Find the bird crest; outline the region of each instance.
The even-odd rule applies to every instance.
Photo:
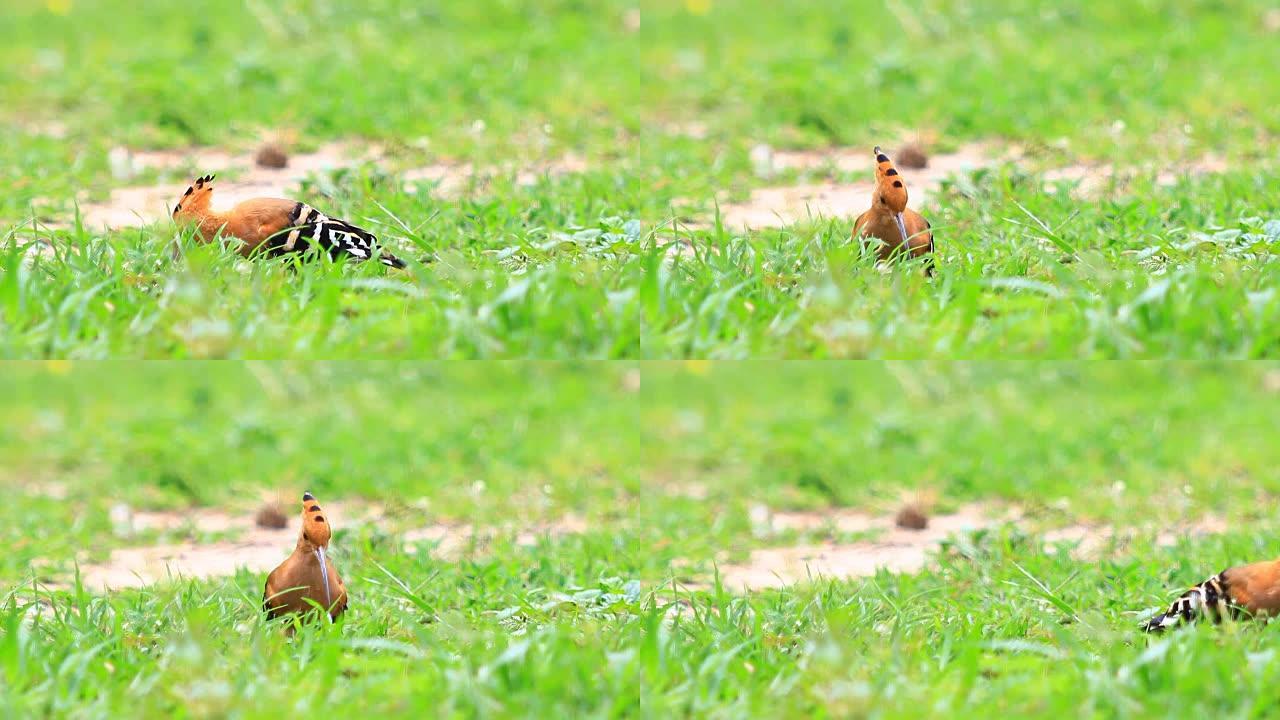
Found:
[[[173,210],[173,215],[176,219],[181,215],[189,215],[196,216],[208,213],[210,208],[210,202],[213,189],[212,182],[217,175],[211,174],[196,179],[187,189]]]
[[[319,504],[310,492],[305,492],[302,501],[302,536],[307,542],[319,547],[326,547],[331,539],[331,528]]]
[[[872,206],[882,205],[894,213],[901,213],[905,211],[908,201],[908,194],[904,181],[888,155],[883,152],[880,147],[876,146],[873,151],[876,159],[876,188]]]

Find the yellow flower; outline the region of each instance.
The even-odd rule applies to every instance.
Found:
[[[710,12],[712,4],[712,0],[686,0],[685,5],[688,12],[697,15],[705,15]]]
[[[703,360],[684,360],[684,366],[687,371],[693,374],[700,375],[706,375],[710,369],[710,362]]]

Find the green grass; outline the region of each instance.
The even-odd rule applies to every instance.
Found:
[[[9,0],[0,16],[0,358],[53,360],[0,368],[0,714],[6,717],[273,717],[311,713],[469,717],[1268,717],[1279,664],[1271,625],[1203,627],[1149,639],[1135,625],[1180,589],[1232,564],[1278,556],[1280,365],[1226,361],[1280,355],[1280,165],[1272,149],[1279,131],[1275,9],[1262,0],[1096,1],[1056,9],[1040,2],[664,0],[194,2]],[[199,246],[166,222],[111,233],[79,223],[77,205],[133,183],[186,187],[188,167],[114,177],[108,155],[113,148],[252,150],[263,132],[297,137],[295,153],[332,141],[385,148],[384,160],[306,178],[292,194],[372,229],[410,263],[406,272],[329,262],[248,262],[223,245]],[[199,544],[236,535],[185,528],[124,532],[110,519],[115,508],[250,516],[265,497],[292,497],[305,488],[349,508],[384,508],[371,524],[337,526],[333,551],[351,593],[351,610],[336,626],[306,626],[292,639],[260,613],[262,573],[170,581],[105,594],[77,579],[118,550],[157,543]],[[871,169],[758,172],[749,157],[756,144],[802,150],[889,145],[920,134],[940,153],[976,141],[1025,158],[953,179],[919,208],[938,230],[938,275],[927,280],[913,264],[881,269],[848,241],[852,217],[813,217],[771,230],[721,227],[717,211],[764,186],[865,180]],[[971,503],[1022,512],[1023,520],[952,538],[916,573],[834,578],[752,593],[718,583],[718,571],[766,548],[873,538],[830,528],[761,532],[757,510],[893,512],[913,493],[936,497],[939,513]],[[457,193],[403,187],[402,172],[434,162],[506,169]],[[1043,184],[1043,171],[1080,162],[1132,169],[1089,194]],[[1081,523],[1125,531],[1089,559],[1043,542],[1046,531]],[[427,524],[470,525],[490,539],[450,554],[404,535]],[[1225,520],[1226,532],[1163,544],[1160,533],[1204,519]],[[568,157],[583,167],[526,181],[518,171]],[[785,363],[794,359],[889,358],[920,362]],[[1207,159],[1227,162],[1225,174],[1181,173]],[[137,363],[139,359],[288,361]],[[1121,359],[1120,363],[991,361]]]
[[[1170,591],[1237,562],[1273,557],[1280,458],[1270,435],[1276,421],[1275,365],[1150,363],[809,364],[695,363],[333,364],[48,364],[12,366],[0,377],[0,481],[8,492],[1,508],[0,701],[10,716],[254,717],[325,707],[457,717],[664,717],[1052,715],[1111,717],[1264,716],[1277,660],[1270,626],[1206,627],[1150,640],[1134,630],[1139,614],[1166,601]],[[306,486],[328,499],[387,504],[388,516],[372,526],[336,529],[335,553],[353,598],[340,626],[305,628],[293,641],[259,615],[260,575],[171,583],[102,595],[74,586],[75,563],[139,541],[114,535],[105,515],[112,504],[250,512],[260,492],[294,493]],[[746,595],[714,586],[715,564],[790,538],[753,535],[747,508],[760,501],[776,508],[853,506],[888,512],[904,489],[936,492],[943,507],[967,501],[1022,505],[1040,521],[961,537],[916,574],[830,581]],[[403,548],[400,531],[446,518],[502,528],[494,544],[453,558]],[[1042,547],[1039,530],[1080,519],[1138,529],[1135,541],[1108,546],[1094,562]],[[1211,513],[1232,519],[1227,533],[1157,548],[1156,529]],[[517,545],[512,525],[574,513],[586,520],[587,531]],[[658,606],[678,592],[693,608],[676,620]],[[41,491],[56,481],[67,495],[55,501]]]
[[[848,357],[1244,358],[1275,355],[1277,171],[1272,152],[1280,84],[1257,68],[1276,43],[1264,1],[1090,3],[1062,10],[1016,0],[994,3],[774,3],[744,0],[513,3],[499,0],[420,7],[399,3],[188,3],[181,12],[152,0],[123,9],[100,0],[17,1],[0,12],[0,146],[0,354],[7,357],[499,358]],[[332,138],[383,143],[393,161],[307,182],[298,195],[372,227],[418,264],[402,275],[361,267],[247,268],[230,252],[210,248],[173,259],[169,223],[103,234],[99,229],[33,230],[32,218],[73,224],[77,191],[101,199],[114,186],[106,155],[113,146],[246,148],[263,129],[296,131],[304,147]],[[779,230],[672,231],[673,218],[713,220],[717,202],[773,181],[753,174],[748,149],[762,141],[780,147],[868,146],[916,131],[934,135],[940,150],[977,139],[1026,147],[1029,166],[967,178],[922,209],[939,230],[940,276],[926,284],[908,267],[880,274],[847,243],[851,217],[802,222]],[[1075,161],[1106,161],[1122,166],[1173,167],[1207,157],[1230,160],[1238,171],[1158,189],[1145,178],[1079,202],[1047,193],[1027,172]],[[571,153],[584,158],[587,170],[520,187],[512,175],[454,197],[399,188],[398,171],[439,159],[514,167]],[[669,268],[660,249],[679,235],[702,252]],[[40,239],[55,243],[61,254],[25,266],[20,248]],[[162,171],[139,179],[173,183],[175,198],[189,179]],[[56,121],[65,137],[40,132]],[[704,140],[680,131],[697,123]]]

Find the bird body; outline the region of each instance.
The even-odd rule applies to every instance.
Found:
[[[331,619],[336,620],[346,609],[348,600],[346,590],[336,567],[326,552],[331,535],[330,526],[315,498],[309,492],[303,494],[302,532],[293,553],[279,566],[268,575],[264,590],[264,609],[270,619],[292,614],[304,615],[318,607],[327,610]]]
[[[1224,616],[1234,618],[1244,615],[1255,617],[1267,617],[1280,614],[1280,559],[1232,567],[1191,588],[1174,601],[1168,609],[1145,622],[1142,628],[1148,632],[1156,632],[1206,616],[1219,623]]]
[[[873,194],[871,207],[856,219],[852,235],[854,240],[874,238],[879,241],[878,255],[881,260],[888,260],[896,256],[907,255],[914,258],[924,257],[932,254],[934,249],[933,238],[929,223],[918,213],[907,208],[908,195],[905,183],[887,155],[878,146],[873,149],[876,159],[876,187]],[[926,273],[932,274],[933,265],[931,260],[926,266]]]
[[[314,242],[336,259],[348,256],[361,261],[376,257],[382,264],[399,268],[405,267],[403,261],[389,253],[381,252],[376,236],[347,222],[329,217],[304,203],[280,198],[258,198],[241,202],[225,213],[214,211],[211,206],[213,175],[200,177],[190,186],[175,207],[173,215],[175,221],[183,225],[194,225],[201,240],[210,242],[220,233],[243,241],[239,250],[246,258],[260,252],[273,256],[305,252]]]

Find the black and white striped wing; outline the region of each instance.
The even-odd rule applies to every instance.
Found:
[[[1182,623],[1194,621],[1206,615],[1215,622],[1220,622],[1224,617],[1237,618],[1241,613],[1241,609],[1232,602],[1225,571],[1184,592],[1168,609],[1143,623],[1143,629],[1147,632],[1159,632]]]
[[[289,228],[273,236],[267,243],[267,251],[274,256],[297,252],[305,252],[314,242],[328,252],[332,258],[351,257],[361,262],[376,257],[384,264],[394,267],[404,267],[403,262],[391,255],[380,251],[376,236],[347,222],[327,216],[299,201],[289,216]]]

